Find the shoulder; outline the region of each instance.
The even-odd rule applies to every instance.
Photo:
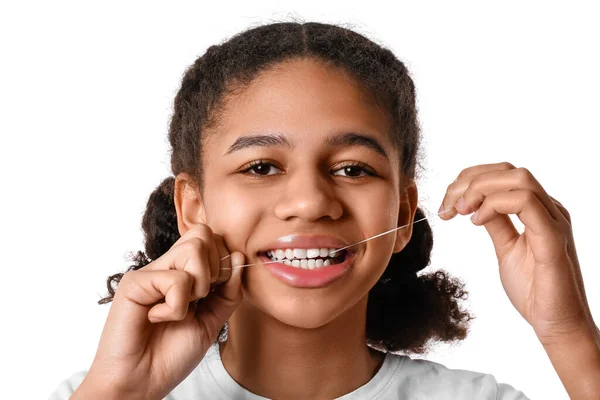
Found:
[[[49,400],[68,400],[73,393],[81,383],[87,374],[87,370],[83,370],[75,373],[68,378],[63,380],[56,388],[52,394],[50,395]]]
[[[387,355],[398,363],[398,367],[389,385],[391,390],[402,396],[427,395],[430,399],[455,398],[471,398],[497,400],[524,400],[528,399],[522,392],[505,383],[500,383],[490,374],[466,370],[449,368],[439,363],[424,359],[414,359],[405,355]]]

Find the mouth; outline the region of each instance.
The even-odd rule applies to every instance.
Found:
[[[323,248],[284,248],[268,250],[258,254],[273,262],[278,262],[290,267],[311,270],[325,268],[343,263],[346,259],[349,252],[345,250],[338,251],[334,248]]]
[[[344,277],[354,264],[356,253],[351,249],[335,250],[348,245],[345,241],[329,236],[313,236],[291,235],[273,242],[257,254],[264,263],[264,267],[276,279],[288,286],[299,288],[323,288]]]

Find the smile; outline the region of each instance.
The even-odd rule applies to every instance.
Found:
[[[267,250],[264,255],[272,261],[279,261],[283,264],[293,267],[312,270],[342,263],[346,257],[346,251],[344,250],[334,253],[336,249],[334,248],[312,248],[308,249],[300,248],[289,248],[285,249],[281,249]]]
[[[291,234],[277,239],[265,245],[258,253],[259,259],[264,262],[264,267],[273,277],[286,285],[298,288],[320,288],[330,285],[346,276],[355,261],[356,253],[355,249],[347,249],[335,252],[334,250],[347,246],[351,241],[330,235],[321,235]]]

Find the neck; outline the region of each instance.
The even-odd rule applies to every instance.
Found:
[[[287,325],[262,312],[245,300],[229,319],[228,340],[221,345],[221,358],[228,373],[242,386],[254,393],[268,398],[329,399],[339,397],[356,389],[368,382],[375,374],[383,361],[384,354],[369,348],[366,344],[366,313],[367,297],[326,325],[312,329],[298,328]]]

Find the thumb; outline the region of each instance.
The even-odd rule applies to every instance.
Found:
[[[241,302],[243,296],[241,287],[242,283],[242,275],[245,268],[234,268],[245,263],[245,255],[237,250],[236,252],[231,253],[231,263],[232,271],[228,280],[214,289],[203,301],[199,303],[196,313],[197,320],[205,325],[208,331],[210,338],[214,340],[225,323]]]

